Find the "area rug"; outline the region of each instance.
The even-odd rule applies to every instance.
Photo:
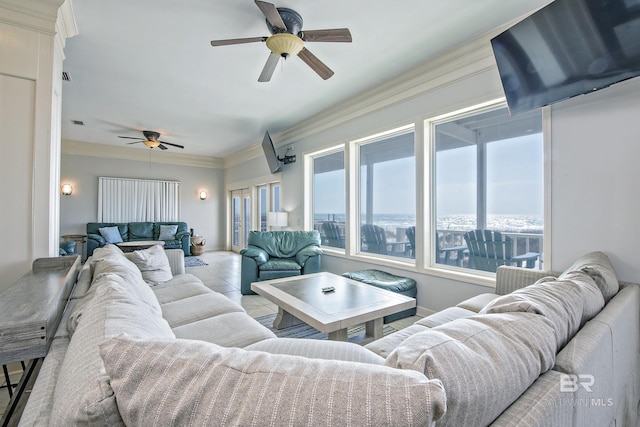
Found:
[[[274,329],[272,324],[277,314],[270,314],[255,318],[258,322],[272,331],[278,338],[294,338],[317,339],[328,339],[328,335],[319,331],[308,325],[302,324],[281,329]],[[349,338],[356,336],[361,335],[366,331],[364,324],[351,327],[347,330]],[[387,335],[396,331],[396,329],[389,325],[383,325],[383,335]]]
[[[209,265],[197,257],[195,256],[184,257],[185,264],[185,268],[186,267],[208,266],[206,265]]]

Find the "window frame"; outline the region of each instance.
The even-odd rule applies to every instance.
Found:
[[[429,170],[428,177],[425,187],[426,192],[425,199],[429,201],[425,211],[427,217],[426,226],[422,236],[428,247],[421,260],[427,273],[443,277],[448,277],[493,287],[495,286],[495,273],[437,263],[433,255],[437,250],[438,245],[437,238],[437,215],[435,211],[437,195],[435,173],[436,175],[436,125],[449,122],[466,117],[508,107],[505,99],[501,98],[466,107],[430,118],[424,120],[425,138],[424,136],[425,150],[424,167]],[[547,259],[551,259],[550,228],[550,163],[548,156],[550,149],[550,120],[549,107],[541,108],[541,126],[543,157],[542,165],[543,193],[543,245],[541,255]],[[550,264],[546,261],[545,268]],[[484,193],[485,200],[488,195]],[[484,203],[486,211],[486,199]]]
[[[349,191],[348,152],[346,144],[340,144],[309,153],[304,155],[304,207],[305,211],[304,220],[304,230],[315,230],[314,192],[314,178],[315,174],[314,167],[314,160],[317,158],[334,154],[342,151],[344,155],[344,162],[345,178],[344,182],[345,200],[345,248],[339,248],[328,246],[323,246],[323,251],[337,255],[344,256],[348,253],[350,241],[349,210],[350,212]]]
[[[437,115],[420,115],[413,121],[365,137],[349,140],[318,149],[304,155],[303,190],[304,230],[314,230],[313,193],[313,158],[344,150],[345,162],[345,250],[324,246],[323,250],[331,256],[369,263],[427,275],[491,288],[495,287],[495,274],[477,270],[457,268],[442,264],[431,263],[431,255],[436,248],[431,230],[435,228],[436,214],[432,211],[435,207],[435,167],[435,140],[432,134],[431,122],[452,120],[458,116],[464,116],[506,106],[506,100],[502,97],[456,109],[452,108],[445,113]],[[359,151],[360,145],[387,137],[395,132],[410,131],[414,132],[416,195],[416,238],[415,258],[401,258],[361,252],[358,244],[360,236],[360,182]],[[544,213],[543,242],[544,268],[551,269],[551,138],[551,116],[549,107],[542,107],[541,112],[542,119],[543,157],[543,195]]]
[[[344,172],[350,183],[349,187],[351,190],[347,202],[352,213],[346,226],[350,238],[349,253],[350,257],[366,260],[376,260],[376,262],[391,266],[404,266],[412,269],[416,268],[417,258],[407,258],[389,255],[385,255],[361,251],[361,245],[357,243],[362,241],[360,220],[362,212],[360,201],[362,200],[361,187],[361,173],[360,155],[362,146],[376,143],[397,136],[413,133],[414,141],[414,166],[416,173],[414,177],[415,181],[415,208],[416,228],[418,224],[419,199],[418,195],[420,187],[417,180],[418,172],[418,147],[419,143],[416,123],[414,122],[389,129],[375,134],[348,142],[350,157],[349,169]],[[352,193],[356,197],[351,197]]]

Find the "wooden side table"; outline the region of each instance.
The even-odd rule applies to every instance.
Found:
[[[33,261],[32,269],[14,282],[11,286],[0,294],[0,364],[4,365],[17,362],[26,362],[26,368],[1,418],[2,426],[16,425],[11,418],[18,419],[24,406],[23,396],[29,395],[26,391],[30,388],[38,373],[43,359],[46,355],[61,320],[70,294],[77,280],[80,268],[80,256],[69,256],[67,257],[39,258]]]

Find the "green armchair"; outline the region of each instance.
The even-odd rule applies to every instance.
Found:
[[[247,247],[239,252],[242,256],[241,271],[241,294],[246,295],[255,294],[251,289],[251,282],[320,272],[322,251],[319,246],[321,241],[319,231],[313,231],[281,231],[267,232],[253,231],[249,233]]]

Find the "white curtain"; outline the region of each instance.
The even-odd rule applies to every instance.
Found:
[[[98,208],[98,222],[175,221],[179,221],[179,188],[180,182],[106,177],[99,177]]]

